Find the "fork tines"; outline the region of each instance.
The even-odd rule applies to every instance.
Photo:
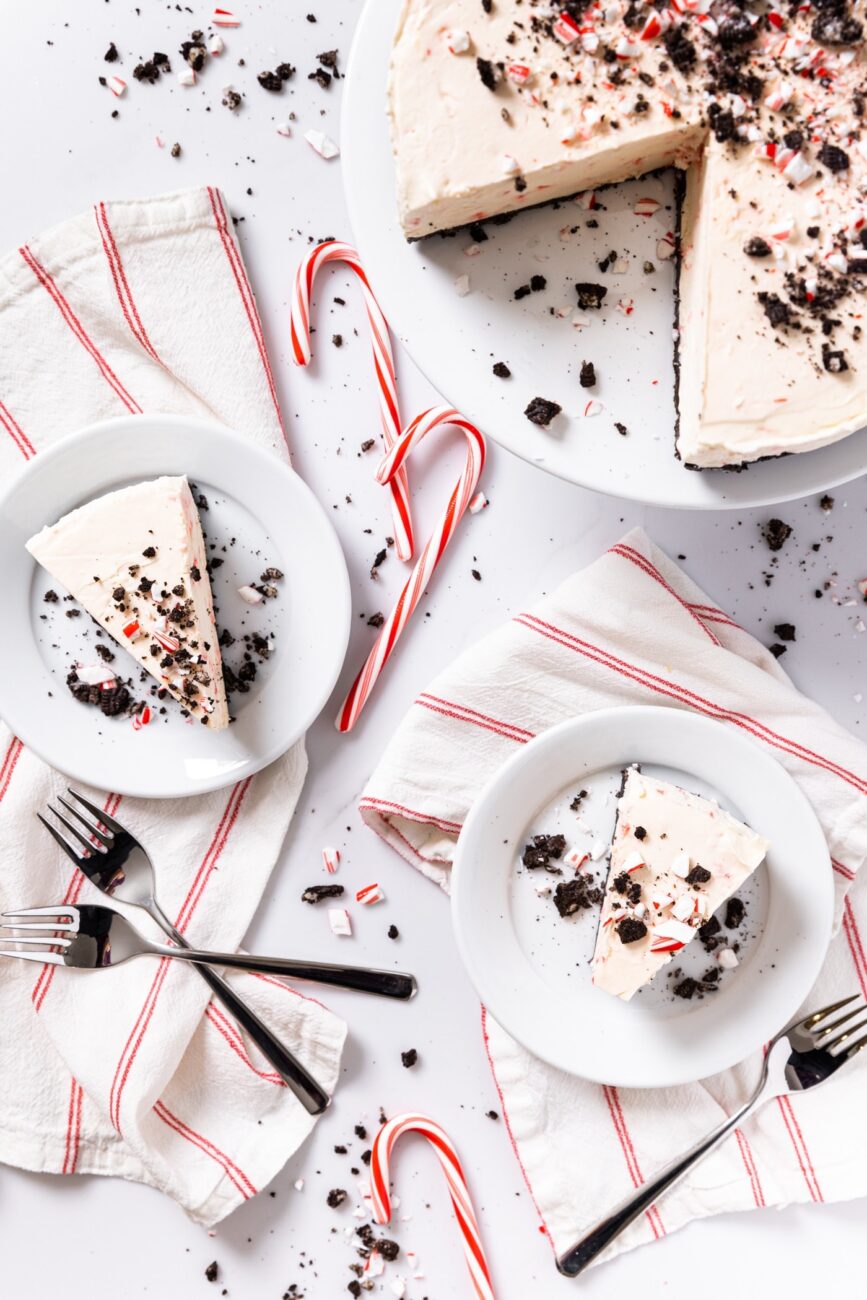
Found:
[[[850,1041],[854,1035],[867,1027],[867,1009],[862,998],[856,994],[836,1002],[808,1016],[799,1023],[798,1028],[810,1033],[814,1040],[816,1048],[827,1051],[833,1055],[853,1056],[867,1045],[867,1033],[854,1042]],[[844,1014],[829,1022],[827,1018],[846,1007],[850,1008]],[[856,1024],[849,1024],[853,1017],[864,1015]],[[845,1025],[849,1027],[841,1029]]]
[[[41,813],[36,813],[39,819],[65,853],[76,861],[89,857],[95,852],[110,848],[114,840],[114,835],[122,829],[107,813],[69,787],[70,796],[91,813],[93,817],[88,817],[60,794],[57,801],[72,817],[68,817],[55,806],[49,803],[48,809],[81,847],[74,843]],[[87,834],[83,834],[75,822],[85,828]]]
[[[72,938],[79,930],[79,917],[77,909],[70,905],[61,904],[41,907],[19,908],[6,911],[0,918],[0,943],[15,946],[0,948],[0,957],[11,957],[51,964],[63,964],[63,952],[71,945]],[[24,920],[20,918],[41,918],[37,920]],[[18,931],[36,932],[22,935]]]

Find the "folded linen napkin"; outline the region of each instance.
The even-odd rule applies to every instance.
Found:
[[[400,854],[447,890],[457,835],[476,794],[516,747],[566,717],[614,705],[643,703],[695,710],[754,736],[786,767],[810,800],[825,830],[834,864],[837,932],[810,1004],[820,1005],[859,988],[867,995],[867,882],[856,876],[867,852],[867,751],[821,709],[800,694],[772,656],[712,602],[638,529],[543,601],[471,647],[418,697],[369,782],[360,804],[363,816]],[[694,1143],[748,1095],[757,1077],[758,1059],[696,1084],[663,1090],[630,1090],[602,1087],[558,1071],[529,1054],[483,1011],[481,1028],[509,1132],[537,1210],[558,1254],[652,1171]],[[768,1105],[616,1242],[602,1259],[668,1233],[692,1219],[727,1210],[867,1195],[867,1116],[862,1103],[867,1059],[858,1060],[830,1088]]]
[[[172,1195],[196,1220],[212,1225],[268,1182],[308,1134],[313,1121],[192,971],[175,963],[142,960],[97,975],[0,960],[0,1160],[34,1171],[108,1173],[151,1184]],[[0,260],[0,474],[7,480],[28,459],[70,430],[104,418],[141,411],[198,414],[222,421],[283,458],[288,456],[257,309],[222,195],[212,187],[143,201],[101,203]],[[138,800],[87,791],[140,837],[153,857],[162,906],[194,943],[215,948],[236,948],[257,906],[294,811],[307,769],[301,741],[282,759],[230,789],[179,801]],[[58,901],[97,901],[100,896],[49,840],[34,813],[63,788],[64,781],[0,725],[0,907]],[[330,1092],[336,1082],[346,1027],[324,1007],[274,979],[243,974],[231,978]]]

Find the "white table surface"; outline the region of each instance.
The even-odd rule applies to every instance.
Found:
[[[796,532],[781,554],[769,589],[762,580],[770,558],[758,530],[771,511],[699,516],[628,507],[556,481],[492,447],[484,485],[492,506],[463,525],[413,626],[355,734],[341,739],[331,727],[338,691],[309,737],[310,774],[288,841],[247,942],[254,948],[289,952],[306,942],[299,892],[316,877],[322,844],[337,843],[359,875],[382,882],[388,901],[361,916],[352,942],[333,940],[336,955],[380,963],[399,958],[417,973],[422,991],[412,1006],[386,1006],[347,994],[327,999],[352,1024],[340,1089],[331,1111],[266,1192],[234,1214],[212,1238],[151,1189],[90,1178],[53,1178],[0,1169],[0,1289],[13,1300],[114,1300],[115,1296],[189,1300],[226,1292],[239,1300],[279,1300],[291,1282],[313,1300],[346,1295],[352,1247],[334,1227],[356,1222],[326,1208],[330,1187],[348,1185],[347,1161],[332,1152],[361,1120],[374,1130],[379,1108],[427,1110],[447,1127],[460,1149],[474,1190],[501,1300],[621,1292],[686,1300],[699,1286],[712,1294],[807,1291],[849,1279],[864,1203],[718,1216],[610,1264],[575,1284],[559,1279],[502,1125],[484,1117],[498,1102],[482,1045],[478,1002],[457,960],[446,899],[361,826],[355,802],[387,739],[417,691],[464,646],[595,556],[629,527],[641,523],[723,607],[768,644],[779,620],[797,624],[797,639],[783,661],[797,683],[857,733],[864,725],[864,642],[858,629],[860,609],[837,604],[867,572],[864,538],[865,482],[836,491],[836,508],[826,518],[814,498],[779,510]],[[309,374],[289,362],[288,295],[294,266],[312,238],[350,236],[341,191],[340,163],[317,158],[302,138],[311,126],[339,135],[340,84],[326,91],[306,79],[316,52],[336,46],[346,59],[360,0],[236,1],[244,25],[226,35],[226,52],[189,91],[170,78],[155,86],[135,84],[130,73],[138,58],[164,49],[178,67],[177,47],[210,13],[146,0],[77,1],[3,2],[2,249],[103,198],[140,196],[209,182],[221,186],[235,215],[269,340],[296,466],[333,511],[351,570],[355,613],[387,608],[402,576],[391,555],[375,585],[368,576],[371,559],[390,529],[385,493],[373,486],[374,458],[356,455],[361,440],[379,432],[364,323],[357,295],[339,273],[319,290],[317,361]],[[430,1154],[418,1147],[398,1159],[402,1246],[417,1251],[426,1279],[409,1283],[408,1300],[469,1296],[470,1291],[444,1188]],[[449,446],[424,452],[414,462],[423,526],[439,508],[461,452]],[[435,401],[433,391],[402,357],[401,390],[407,414]],[[280,97],[269,95],[255,83],[255,73],[286,58],[300,70]],[[373,634],[357,616],[344,689]],[[96,80],[114,70],[130,81],[126,96],[116,101]],[[221,89],[231,82],[248,96],[236,117],[220,105]],[[101,60],[110,39],[116,41],[124,62],[112,68]],[[211,1287],[202,1274],[212,1258],[221,1264],[221,1286]],[[398,1056],[409,1046],[419,1049],[420,1065],[406,1072]],[[298,116],[290,140],[274,131],[291,110]],[[385,938],[391,921],[401,928],[399,945]],[[344,292],[349,305],[329,310],[330,297]],[[818,600],[813,593],[831,578],[838,585]],[[329,339],[339,329],[346,343],[338,352]]]

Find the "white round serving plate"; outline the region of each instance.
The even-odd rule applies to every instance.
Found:
[[[368,0],[357,26],[343,94],[341,142],[343,178],[356,245],[374,289],[393,330],[431,383],[486,434],[520,457],[581,486],[623,498],[666,507],[697,509],[734,509],[778,503],[834,488],[867,470],[867,429],[820,450],[752,464],[745,472],[687,470],[674,456],[673,340],[674,265],[657,258],[657,241],[674,226],[673,178],[654,176],[607,189],[600,196],[606,211],[590,214],[569,201],[525,212],[503,227],[486,223],[489,241],[475,246],[466,232],[408,244],[399,227],[386,98],[389,55],[402,0]],[[580,332],[568,320],[576,305],[575,280],[603,281],[609,288],[605,308]],[[523,408],[537,395],[558,402],[564,409],[547,432],[526,420]],[[596,265],[612,250],[628,250],[628,269],[600,274]],[[534,274],[546,276],[548,288],[515,302],[514,291]],[[599,384],[591,391],[580,388],[577,375],[584,359],[594,361]],[[665,205],[650,219],[633,215],[635,201],[650,195]],[[502,381],[491,374],[495,361],[507,362],[513,377]],[[583,415],[588,400],[598,398],[605,408],[596,416]],[[471,292],[460,298],[454,281],[469,275]],[[634,300],[634,311],[627,317],[614,306],[622,299]],[[599,217],[599,229],[585,227],[589,216]],[[656,264],[653,274],[643,272],[645,258]],[[420,77],[419,96],[432,93]],[[576,233],[561,239],[565,227],[579,227]],[[619,435],[614,422],[627,426],[628,436]]]
[[[141,797],[187,796],[220,788],[256,772],[286,751],[314,721],[336,684],[348,642],[352,604],[345,561],[333,527],[307,485],[278,457],[214,422],[170,415],[139,415],[105,421],[72,434],[32,459],[0,499],[0,571],[3,575],[4,634],[0,641],[0,716],[27,747],[69,777],[106,790]],[[166,700],[166,713],[136,732],[127,718],[108,718],[73,699],[64,681],[70,658],[93,623],[87,616],[65,620],[64,604],[45,605],[45,589],[57,586],[25,550],[26,539],[70,510],[108,491],[161,475],[187,475],[211,504],[201,516],[208,540],[217,541],[221,562],[212,579],[219,624],[239,634],[254,632],[275,636],[274,651],[247,693],[229,700],[235,722],[218,734],[184,719],[175,701]],[[283,570],[278,598],[250,607],[237,595],[237,586],[255,582],[268,564]],[[139,666],[112,642],[117,672],[139,686]],[[229,662],[244,649],[240,642],[223,654]],[[133,695],[149,699],[141,687]]]
[[[504,764],[473,805],[459,838],[453,873],[452,908],[459,949],[478,994],[498,1023],[531,1052],[559,1069],[599,1082],[628,1087],[665,1087],[706,1077],[741,1061],[783,1027],[805,999],[819,972],[831,935],[833,896],[832,872],[827,846],[813,809],[786,771],[760,746],[737,731],[693,713],[652,707],[626,707],[596,712],[558,725],[530,742]],[[527,917],[519,915],[518,860],[534,817],[566,786],[574,790],[596,773],[617,771],[636,761],[645,770],[708,796],[770,840],[771,848],[761,868],[764,922],[737,969],[727,972],[718,991],[695,1002],[664,996],[624,1002],[593,986],[586,961],[566,979],[562,963],[546,962],[545,948],[528,944]]]

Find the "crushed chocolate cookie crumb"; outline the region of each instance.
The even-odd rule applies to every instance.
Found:
[[[337,1208],[345,1202],[347,1198],[347,1193],[344,1189],[336,1188],[327,1193],[326,1202],[329,1208]]]
[[[401,1052],[401,1061],[404,1068],[411,1068],[416,1065],[418,1058],[418,1053],[416,1049],[409,1049],[409,1050]]]
[[[309,887],[304,890],[301,896],[301,900],[307,903],[314,904],[318,903],[324,899],[341,897],[345,892],[344,886],[336,884],[323,884]]]
[[[583,361],[580,370],[579,381],[581,388],[591,388],[595,386],[597,381],[596,373],[594,363],[587,361]]]
[[[503,362],[495,362],[492,368],[493,373],[496,377],[504,379],[511,377],[511,371],[508,366]]]
[[[763,536],[769,549],[774,552],[779,552],[792,533],[792,527],[778,518],[773,518],[761,527]]]
[[[617,927],[618,936],[623,944],[628,944],[636,941],[644,937],[647,933],[647,925],[639,918],[627,916],[620,923]]]
[[[725,916],[725,926],[729,929],[737,929],[743,921],[745,914],[745,906],[741,899],[736,896],[727,900]]]
[[[556,416],[560,414],[562,407],[555,402],[541,397],[534,397],[525,409],[524,414],[528,420],[541,427],[547,427]]]

